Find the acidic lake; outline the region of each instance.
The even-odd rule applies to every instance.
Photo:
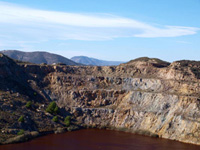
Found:
[[[27,142],[17,144],[1,145],[0,150],[67,150],[65,149],[74,150],[129,150],[182,150],[200,150],[200,146],[189,144],[187,144],[175,141],[157,138],[147,137],[148,136],[135,135],[135,134],[118,131],[108,130],[88,129],[78,130],[79,131],[68,132],[61,134],[52,134],[40,137]]]

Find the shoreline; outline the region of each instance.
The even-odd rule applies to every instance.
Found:
[[[54,130],[47,131],[43,132],[34,131],[30,132],[27,132],[21,135],[16,136],[11,138],[9,138],[6,140],[0,143],[0,145],[5,145],[9,144],[22,143],[33,139],[39,137],[44,136],[50,134],[57,134],[73,131],[82,129],[84,129],[79,126],[69,126],[71,127],[66,127],[60,128],[60,127]]]
[[[45,136],[51,134],[59,134],[68,132],[75,131],[83,129],[99,129],[110,130],[124,132],[131,133],[137,135],[145,136],[153,138],[165,139],[167,140],[174,141],[187,144],[193,145],[200,146],[199,144],[184,142],[185,141],[174,140],[166,138],[160,137],[159,135],[152,133],[148,131],[140,130],[131,130],[127,128],[123,128],[109,127],[111,126],[107,127],[104,126],[100,127],[89,126],[85,125],[81,126],[75,125],[73,125],[69,127],[64,127],[62,128],[60,127],[54,130],[42,132],[35,131],[24,133],[26,134],[15,136],[17,137],[10,138],[5,141],[0,143],[0,145],[6,145],[10,144],[23,143],[39,137]]]

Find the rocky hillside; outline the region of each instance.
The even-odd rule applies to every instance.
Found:
[[[68,65],[80,65],[80,64],[73,61],[60,55],[50,53],[46,52],[24,52],[16,50],[3,50],[5,51],[0,51],[0,53],[2,53],[13,59],[25,62],[29,62],[37,64],[46,63],[46,64],[61,63]]]
[[[40,65],[17,63],[2,54],[0,60],[0,80],[1,84],[0,91],[0,117],[1,143],[8,143],[13,140],[18,132],[22,129],[29,135],[34,132],[41,133],[48,133],[65,127],[64,118],[69,115],[72,117],[71,126],[75,126],[105,128],[110,128],[158,137],[181,141],[182,142],[191,143],[200,145],[200,89],[199,85],[200,71],[200,62],[190,61],[178,61],[171,64],[158,59],[140,58],[118,66],[107,66],[103,67],[97,66],[78,66],[46,65]],[[45,111],[51,101],[55,101],[59,109],[58,113],[49,113]],[[28,101],[32,102],[31,108],[26,106]],[[58,117],[56,122],[51,120],[55,115]],[[24,121],[19,121],[20,116],[24,116]]]
[[[109,61],[101,60],[89,57],[83,56],[77,56],[73,57],[70,59],[78,63],[86,65],[97,66],[114,66],[118,65],[122,63],[123,63],[125,62],[117,61]]]

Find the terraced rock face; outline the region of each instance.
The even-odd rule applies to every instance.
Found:
[[[15,64],[22,69],[27,76],[26,80],[28,86],[36,92],[42,98],[38,103],[39,107],[41,104],[45,108],[50,101],[56,101],[60,109],[65,110],[60,114],[60,118],[64,117],[64,113],[71,113],[75,122],[81,126],[98,127],[107,127],[126,130],[142,134],[149,135],[196,144],[200,144],[200,102],[199,73],[200,62],[181,61],[170,64],[157,59],[142,58],[115,67],[111,66],[107,67],[77,66],[61,66],[22,64]],[[36,129],[31,128],[31,130],[36,130],[40,131],[42,128],[46,128],[44,123],[42,123],[41,118],[34,118],[33,121],[42,126],[35,126]],[[49,130],[62,125],[62,120],[59,125],[54,124],[48,128]],[[46,114],[42,108],[39,113],[43,113],[44,119]],[[31,114],[38,114],[36,112],[32,111]],[[25,95],[23,92],[21,95]]]

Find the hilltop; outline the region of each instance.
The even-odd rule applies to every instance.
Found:
[[[2,53],[7,56],[12,58],[13,59],[14,59],[25,62],[29,62],[37,64],[46,63],[46,64],[61,63],[68,65],[80,65],[80,64],[73,61],[60,55],[55,54],[51,53],[38,51],[34,52],[24,52],[16,50],[2,50],[4,51],[0,51],[0,53]]]

